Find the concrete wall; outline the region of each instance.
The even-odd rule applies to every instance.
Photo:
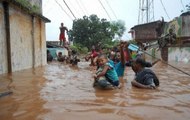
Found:
[[[10,14],[10,32],[11,46],[11,50],[12,70],[15,71],[30,68],[32,67],[32,33],[31,35],[32,29],[32,20],[30,15],[25,14],[18,10],[15,10],[13,6],[10,6],[10,10],[9,8]]]
[[[169,48],[169,56],[168,54],[169,58],[169,61],[181,62],[190,63],[190,47],[182,47],[184,48],[176,47],[173,47]]]
[[[11,61],[12,72],[30,68],[45,65],[47,64],[46,59],[46,49],[45,28],[45,22],[41,20],[41,19],[37,17],[33,17],[30,15],[24,12],[18,8],[11,4],[9,4],[9,10],[10,30],[10,41],[11,49],[10,47],[11,53]],[[0,55],[1,53],[0,62],[0,74],[9,72],[8,71],[8,67],[7,56],[8,55],[7,50],[5,25],[3,8],[2,3],[1,1],[0,4],[0,18],[1,16],[0,23]]]
[[[7,73],[8,69],[7,68],[7,49],[6,45],[5,32],[5,27],[4,18],[3,7],[1,3],[0,5],[0,56],[1,54],[0,61],[0,74],[5,73]]]
[[[185,37],[189,37],[190,39],[190,15],[186,16],[182,16],[182,36]]]
[[[46,54],[46,45],[45,30],[45,24],[38,19],[35,19],[34,21],[35,25],[34,34],[34,48],[35,46],[34,51],[35,55],[34,57],[35,59],[34,64],[35,62],[34,66],[36,67],[37,66],[46,64],[47,60],[46,57],[47,59]]]

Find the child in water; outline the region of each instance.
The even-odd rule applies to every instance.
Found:
[[[104,78],[101,77],[105,77],[104,83],[107,81],[113,86],[116,87],[120,87],[119,79],[116,71],[114,67],[114,66],[111,65],[108,60],[107,56],[103,55],[101,55],[98,59],[99,70],[98,68],[97,73],[94,77],[96,81],[97,79],[99,83],[99,81],[101,81],[100,84],[101,87],[102,80],[98,80],[100,79],[104,79]],[[106,85],[102,85],[105,87],[110,84],[105,84]]]
[[[104,89],[107,88],[109,87],[107,86],[112,86],[107,80],[105,76],[100,76],[99,78],[95,77],[97,76],[103,71],[104,65],[101,65],[100,63],[102,59],[101,57],[98,57],[97,62],[97,71],[96,71],[94,80],[93,87],[97,87],[96,86]]]

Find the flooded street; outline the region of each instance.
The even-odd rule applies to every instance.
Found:
[[[152,68],[157,75],[160,81],[160,87],[155,90],[146,90],[134,88],[131,85],[131,81],[133,80],[134,74],[130,67],[126,69],[125,77],[124,78],[126,82],[123,88],[115,90],[97,90],[92,87],[93,79],[93,68],[90,67],[88,62],[79,62],[78,68],[56,62],[54,62],[42,67],[15,72],[9,75],[6,74],[0,75],[0,92],[8,91],[7,87],[9,87],[14,93],[0,98],[0,120],[79,120],[77,119],[84,120],[190,120],[190,76],[186,75],[163,63],[159,62]],[[190,74],[190,64],[180,63],[170,63],[174,66]]]

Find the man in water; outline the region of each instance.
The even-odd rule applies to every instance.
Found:
[[[159,81],[157,77],[153,71],[151,69],[145,68],[147,64],[142,58],[138,58],[134,60],[132,64],[132,68],[135,73],[135,79],[131,82],[132,86],[140,88],[150,89],[154,89],[159,86]]]

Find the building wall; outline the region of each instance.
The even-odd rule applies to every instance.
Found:
[[[182,16],[182,29],[183,27],[182,32],[182,36],[185,37],[189,37],[190,39],[190,15],[186,16]]]
[[[169,29],[173,29],[173,30],[177,37],[188,37],[189,39],[190,35],[190,15],[186,15],[188,16],[183,16],[177,17],[171,21],[167,23],[166,23],[165,27],[164,32],[165,35],[169,33]]]
[[[47,64],[46,59],[46,50],[45,29],[45,22],[41,20],[41,19],[37,17],[33,17],[30,15],[24,12],[20,9],[11,4],[9,4],[9,10],[10,30],[10,40],[11,48],[7,48],[11,50],[11,60],[12,72],[13,72],[34,67],[46,65]],[[6,73],[8,72],[7,51],[5,24],[4,17],[4,10],[2,4],[2,2],[0,2],[0,18],[1,16],[0,23],[0,55],[1,53],[0,62],[0,74]]]
[[[170,47],[169,50],[169,56],[168,54],[169,58],[169,61],[181,62],[190,63],[190,47],[182,47],[184,48],[176,47]]]
[[[35,23],[34,38],[35,41],[34,42],[35,49],[34,50],[35,54],[34,58],[35,56],[35,66],[43,65],[46,64],[47,60],[46,57],[47,59],[46,54],[46,45],[45,30],[45,24],[38,19],[33,20],[36,21],[33,23]]]
[[[12,6],[11,5],[9,10],[10,14],[10,32],[11,46],[11,50],[12,70],[15,71],[30,68],[32,67],[32,33],[31,35],[32,29],[32,23],[31,16],[28,15],[21,12],[21,10],[14,10],[16,9]]]
[[[5,27],[4,18],[3,7],[1,3],[0,6],[0,56],[1,54],[0,61],[0,74],[5,73],[8,71],[7,66],[7,49],[6,45],[5,32]]]
[[[136,41],[144,43],[144,42],[148,42],[156,40],[158,37],[156,30],[160,24],[161,22],[159,21],[155,21],[157,22],[153,22],[139,25],[134,26],[132,29],[134,37],[133,39],[137,40]]]

